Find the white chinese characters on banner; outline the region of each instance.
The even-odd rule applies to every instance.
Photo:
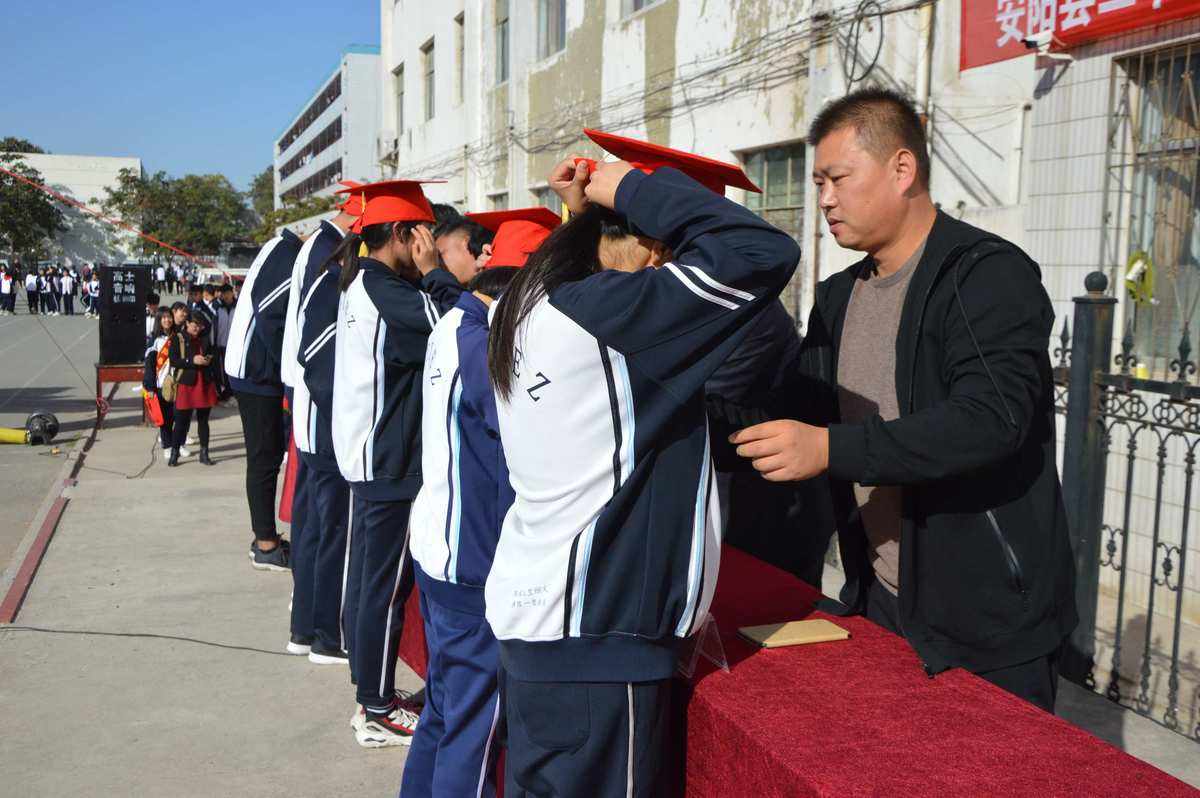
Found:
[[[1010,41],[1018,42],[1024,39],[1027,34],[1022,23],[1025,17],[1026,10],[1024,6],[1024,0],[997,0],[997,13],[996,20],[1000,27],[1000,36],[997,40],[997,47],[1002,47]]]
[[[1076,28],[1086,27],[1099,15],[1131,9],[1141,4],[1151,9],[1160,9],[1164,0],[996,0],[995,21],[998,27],[997,48],[1003,47],[1010,42],[1019,42],[1037,33],[1047,31],[1066,31]]]

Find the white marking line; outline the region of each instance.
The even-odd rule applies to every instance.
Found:
[[[35,330],[29,335],[0,350],[0,355],[14,348],[38,335],[42,330],[40,327],[36,330]]]
[[[95,328],[91,328],[86,331],[52,360],[47,363],[39,372],[32,377],[6,400],[0,406],[1,411],[14,399],[18,396],[34,382],[60,360],[64,357],[64,353],[72,349],[93,332]]]

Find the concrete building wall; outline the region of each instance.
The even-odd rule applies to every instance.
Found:
[[[275,208],[283,207],[287,193],[340,162],[341,167],[315,186],[288,199],[295,201],[314,195],[327,195],[337,189],[340,178],[370,180],[378,178],[377,151],[379,112],[378,47],[353,45],[343,51],[335,68],[318,86],[280,133],[274,145]],[[309,123],[298,137],[281,148],[287,134],[329,87],[340,78],[340,93],[334,101]],[[280,171],[333,124],[340,120],[341,136],[318,152],[305,155],[303,164],[283,177]]]
[[[106,197],[106,188],[117,188],[120,170],[129,169],[140,175],[143,167],[139,158],[48,154],[21,154],[21,160],[41,174],[44,184],[56,191],[96,210]],[[132,256],[134,235],[102,221],[72,206],[60,205],[68,230],[58,235],[51,246],[50,259],[79,264],[101,261],[118,262]]]
[[[633,14],[628,0],[566,0],[565,47],[544,57],[539,52],[536,0],[510,0],[508,20],[510,64],[508,80],[497,79],[496,0],[453,0],[445,4],[381,0],[381,139],[394,130],[397,146],[382,163],[387,175],[446,178],[446,185],[428,187],[430,197],[472,210],[533,205],[543,198],[547,175],[557,160],[571,153],[600,154],[580,130],[588,125],[747,165],[755,150],[803,143],[809,123],[824,103],[845,93],[847,85],[844,63],[857,53],[857,77],[907,90],[928,106],[934,121],[933,194],[947,211],[1023,242],[1022,183],[1025,135],[1035,78],[1028,58],[958,74],[957,51],[959,12],[956,4],[890,14],[863,27],[856,50],[847,36],[848,22],[858,4],[844,0],[748,0],[738,3],[697,3],[663,0]],[[810,179],[811,156],[806,147],[799,163],[798,196],[786,211],[768,216],[798,237],[805,254],[784,302],[801,316],[807,315],[815,282],[861,257],[840,249],[824,232]],[[433,119],[424,119],[424,59],[422,47],[434,42],[436,108]],[[463,21],[464,88],[458,97],[456,38],[459,14]],[[400,65],[404,70],[404,131],[397,130]],[[755,199],[736,189],[729,196],[747,203]],[[873,53],[881,35],[884,41],[877,59]]]

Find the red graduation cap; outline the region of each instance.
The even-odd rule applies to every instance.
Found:
[[[584,132],[597,144],[606,151],[648,174],[662,167],[674,167],[716,193],[724,196],[725,185],[758,193],[762,193],[739,166],[674,149],[613,134],[585,128]],[[576,164],[583,162],[588,164],[590,174],[597,166],[595,159],[576,159]]]
[[[337,206],[340,211],[347,214],[355,216],[361,216],[364,211],[366,203],[364,195],[355,193],[351,190],[344,200]],[[352,180],[341,180],[338,184],[350,190],[362,187],[364,184],[360,182]]]
[[[514,266],[523,267],[528,258],[561,222],[561,217],[550,209],[540,206],[521,209],[466,214],[469,218],[495,233],[492,255],[486,267]]]
[[[444,183],[444,180],[389,180],[340,190],[334,193],[345,193],[361,198],[363,211],[350,230],[360,234],[362,227],[389,222],[434,222],[435,218],[432,209],[421,188],[422,184]]]

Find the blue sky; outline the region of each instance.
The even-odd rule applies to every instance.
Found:
[[[335,66],[345,45],[379,43],[379,0],[355,0],[319,3],[308,0],[108,0],[35,0],[31,2],[5,2],[0,17],[5,34],[0,45],[0,71],[7,89],[0,110],[0,136],[17,135],[56,153],[140,157],[147,172],[226,174],[239,189],[247,188],[251,177],[271,163],[273,141]]]

